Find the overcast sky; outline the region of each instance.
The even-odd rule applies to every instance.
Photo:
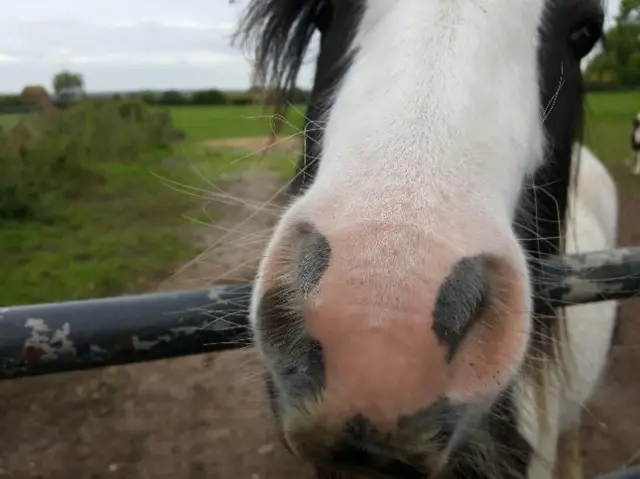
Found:
[[[246,0],[242,0],[238,5],[230,5],[228,0],[93,0],[86,2],[75,0],[0,0],[0,92],[18,92],[26,83],[39,83],[50,87],[52,74],[64,68],[82,73],[89,91],[217,87],[226,89],[247,88],[251,65],[243,52],[230,46],[230,35]],[[313,65],[309,60],[299,79],[301,86],[309,86]],[[609,0],[608,18],[617,12],[620,0]]]

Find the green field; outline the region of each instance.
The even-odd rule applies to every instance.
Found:
[[[186,106],[170,108],[172,116],[177,127],[182,129],[187,133],[189,141],[198,141],[234,137],[253,137],[268,134],[272,127],[273,116],[269,110],[259,106],[237,106],[199,107]],[[289,135],[300,131],[304,113],[304,105],[295,105],[291,107],[282,134]],[[0,115],[0,127],[10,127],[16,124],[23,115],[17,114]]]
[[[4,115],[0,115],[0,128],[7,128],[11,127],[17,123],[23,115],[17,114],[8,114]]]
[[[640,112],[640,93],[599,93],[589,95],[585,107],[586,122],[585,133],[585,139],[599,157],[608,164],[615,165],[623,161],[631,155],[630,146],[631,120],[636,112]]]
[[[273,117],[270,111],[258,106],[187,107],[171,107],[172,116],[177,127],[186,131],[189,141],[196,141],[235,137],[251,137],[267,135],[271,130]],[[304,115],[304,106],[292,106],[282,131],[282,135],[291,135],[300,131]]]
[[[167,274],[167,265],[187,260],[195,253],[180,237],[176,230],[176,219],[191,205],[187,197],[168,190],[151,173],[155,168],[150,162],[133,165],[106,165],[106,181],[92,197],[55,212],[53,218],[42,221],[3,223],[0,238],[3,260],[3,270],[0,291],[0,304],[16,304],[68,300],[115,294],[125,291],[137,291]]]
[[[205,140],[232,137],[266,136],[271,127],[271,118],[260,107],[179,107],[170,109],[176,126],[185,130],[188,139],[169,155],[192,163],[189,168],[167,168],[162,165],[168,154],[154,155],[136,164],[104,165],[107,181],[98,187],[91,197],[65,208],[46,220],[17,223],[3,223],[0,232],[0,248],[3,260],[0,284],[0,305],[20,304],[88,298],[148,290],[171,273],[175,267],[192,258],[197,252],[185,241],[184,229],[191,223],[184,216],[196,214],[200,200],[167,186],[158,175],[188,186],[206,187],[201,175],[211,180],[232,168],[241,168],[248,162],[235,163],[241,153],[217,152],[203,149],[200,144]],[[625,172],[624,161],[630,155],[629,138],[630,119],[640,108],[640,94],[621,93],[617,94],[598,93],[588,96],[586,142],[610,167],[623,187],[640,189],[640,182]],[[290,114],[284,134],[296,134],[302,123],[302,107],[296,107]],[[290,158],[281,158],[275,168],[285,175],[291,171]],[[0,116],[0,126],[7,127],[19,120],[18,115]]]
[[[198,253],[187,241],[186,229],[200,221],[211,222],[210,211],[205,216],[201,211],[202,199],[194,195],[193,187],[208,191],[212,187],[206,181],[214,181],[220,174],[245,167],[251,159],[238,161],[242,153],[213,151],[200,146],[200,140],[237,136],[260,136],[269,133],[270,122],[268,117],[253,119],[247,117],[260,115],[261,109],[253,107],[219,108],[195,108],[190,109],[177,108],[172,112],[176,126],[185,130],[188,140],[169,152],[158,153],[136,163],[103,165],[105,184],[98,185],[89,197],[58,210],[44,220],[20,222],[3,222],[0,231],[0,250],[2,254],[2,273],[0,277],[0,306],[80,299],[146,291],[168,276],[177,267],[194,257]],[[284,175],[291,175],[291,158],[269,158],[266,166]],[[19,115],[0,116],[0,126],[9,127],[19,120]],[[295,127],[289,126],[288,131],[295,132]]]
[[[585,131],[585,141],[597,156],[605,162],[616,180],[620,193],[640,191],[640,178],[630,174],[629,167],[625,164],[632,154],[630,146],[631,120],[635,114],[640,111],[640,92],[626,92],[624,93],[594,93],[589,95],[585,107],[586,122]]]

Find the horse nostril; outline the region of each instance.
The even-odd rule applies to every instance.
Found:
[[[298,234],[294,242],[295,246],[295,260],[296,270],[294,274],[294,285],[298,291],[304,295],[310,294],[316,287],[322,278],[329,265],[331,254],[331,248],[329,242],[326,237],[319,232],[315,227],[307,223],[298,226]]]
[[[260,346],[268,358],[270,367],[277,377],[280,383],[290,396],[297,397],[316,392],[324,387],[324,366],[322,346],[308,334],[305,328],[305,318],[295,299],[296,294],[292,287],[280,285],[268,290],[260,301],[258,312]],[[277,385],[271,384],[271,396],[277,396]]]
[[[496,260],[487,255],[480,255],[473,257],[463,258],[454,265],[450,274],[445,280],[440,289],[436,302],[434,313],[433,329],[440,343],[448,345],[447,360],[450,362],[473,325],[483,316],[493,293],[491,287],[492,273],[495,269]]]

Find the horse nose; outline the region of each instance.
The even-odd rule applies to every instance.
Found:
[[[274,403],[289,447],[304,457],[333,456],[345,448],[344,437],[351,437],[351,446],[360,447],[385,436],[385,446],[375,446],[395,456],[413,449],[411,441],[430,440],[442,442],[442,435],[433,431],[454,431],[461,412],[470,406],[487,404],[504,388],[523,358],[529,330],[526,300],[528,293],[525,276],[512,257],[497,248],[490,252],[469,245],[440,243],[409,227],[394,231],[369,225],[325,234],[307,222],[290,228],[264,260],[255,313],[256,344],[264,356],[273,385]],[[432,435],[405,425],[410,417],[430,418]],[[345,433],[357,418],[372,426],[355,435]],[[444,400],[448,406],[447,427],[432,412],[441,409]],[[436,450],[425,446],[422,451]]]

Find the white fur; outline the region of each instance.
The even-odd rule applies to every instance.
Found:
[[[535,400],[534,385],[530,382],[523,383],[517,405],[520,416],[519,430],[536,450],[536,459],[530,464],[529,479],[546,479],[552,477],[551,468],[555,461],[557,440],[560,432],[578,423],[583,405],[589,400],[606,366],[609,347],[614,326],[617,301],[609,301],[582,305],[569,306],[566,310],[567,337],[560,340],[560,353],[566,368],[564,373],[553,366],[548,372],[544,406]],[[566,236],[566,253],[587,252],[615,248],[617,232],[618,211],[616,186],[603,164],[586,147],[574,149],[580,152],[578,184],[570,191],[569,221]],[[544,409],[544,418],[537,417]],[[574,168],[577,163],[574,156]]]
[[[327,116],[318,175],[310,189],[287,210],[270,241],[265,257],[269,258],[294,220],[329,210],[335,228],[353,226],[354,217],[363,222],[382,219],[395,224],[423,224],[427,235],[444,240],[464,253],[466,237],[484,248],[502,252],[516,242],[511,227],[522,180],[542,163],[545,141],[542,129],[538,79],[538,32],[543,11],[544,0],[502,0],[480,1],[440,0],[367,0],[364,16],[352,45],[356,57],[339,85]],[[566,315],[573,361],[568,382],[551,373],[549,381],[548,430],[538,430],[537,412],[530,385],[523,384],[519,405],[521,430],[541,457],[531,465],[530,478],[546,478],[555,458],[555,440],[561,427],[560,418],[576,419],[582,403],[589,397],[603,368],[612,328],[615,302],[570,308]],[[584,149],[577,200],[573,202],[568,247],[569,252],[595,250],[614,246],[617,209],[613,181],[591,153]],[[255,314],[261,282],[267,265],[263,261],[256,281],[251,318],[260,351],[260,341]],[[391,278],[404,268],[400,261],[390,266],[383,257],[377,267]],[[523,255],[515,260],[524,271],[526,264]]]
[[[401,1],[369,0],[353,47],[357,52],[354,62],[343,79],[328,115],[318,176],[312,188],[314,196],[339,189],[355,197],[360,190],[379,189],[390,183],[417,186],[432,193],[432,198],[420,198],[431,203],[436,197],[434,190],[456,195],[465,194],[457,200],[464,203],[470,216],[474,215],[473,205],[479,200],[500,215],[515,202],[520,189],[519,178],[535,169],[542,157],[543,137],[541,128],[538,85],[530,80],[537,77],[537,34],[543,0],[515,3],[510,0],[477,2],[406,0]],[[379,215],[378,204],[367,207]]]

